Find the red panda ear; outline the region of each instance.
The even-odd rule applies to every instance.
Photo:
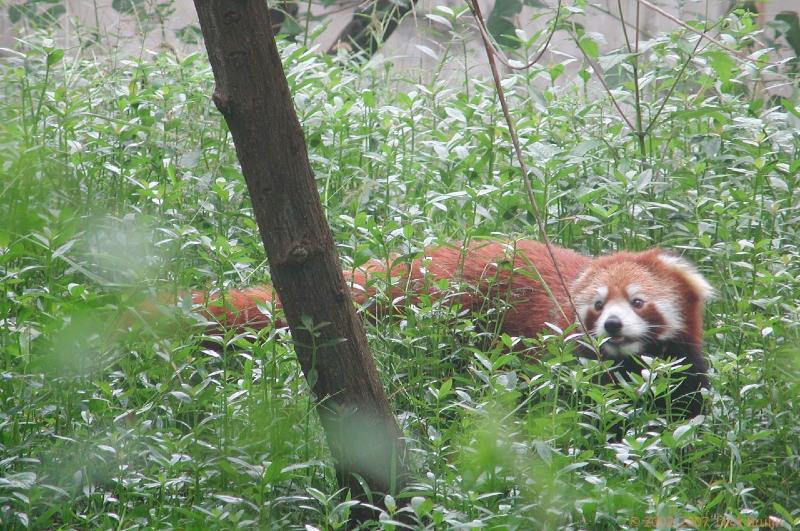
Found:
[[[695,291],[701,300],[706,300],[716,296],[716,292],[710,284],[699,272],[694,265],[684,258],[666,251],[660,251],[658,255],[660,262],[669,268],[680,273]]]

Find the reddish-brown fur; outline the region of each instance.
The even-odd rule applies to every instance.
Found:
[[[439,247],[427,249],[423,256],[408,264],[396,265],[391,272],[392,286],[388,296],[397,307],[410,302],[404,297],[428,293],[436,297],[446,297],[466,308],[475,309],[485,306],[486,296],[505,299],[511,306],[503,320],[503,331],[514,336],[534,337],[546,327],[545,323],[553,323],[563,329],[575,321],[567,296],[543,244],[535,241],[521,241],[506,243],[492,241],[471,244],[466,253],[455,247]],[[209,316],[219,321],[223,326],[260,328],[270,324],[270,318],[259,311],[258,306],[277,301],[273,299],[273,290],[268,287],[256,287],[207,296],[204,292],[193,292],[193,303],[206,305]],[[370,261],[363,267],[346,275],[355,302],[364,306],[375,294],[374,280],[387,278],[387,265],[378,261]],[[589,264],[592,259],[554,245],[553,250],[567,288]],[[438,293],[431,285],[442,279],[459,282],[462,288],[456,293]],[[555,302],[538,280],[540,274],[555,298]]]
[[[504,299],[513,306],[504,317],[503,331],[513,336],[533,337],[546,328],[545,323],[552,323],[563,329],[574,322],[576,318],[560,279],[544,245],[538,241],[522,240],[504,243],[494,241],[474,243],[465,251],[460,248],[445,246],[426,249],[422,256],[408,264],[396,265],[391,273],[392,287],[388,296],[398,306],[408,303],[405,297],[426,293],[443,296],[468,308],[484,307],[487,296]],[[578,304],[580,292],[593,280],[600,279],[610,287],[609,298],[621,295],[617,292],[633,281],[655,291],[670,291],[682,303],[681,312],[685,319],[685,337],[698,344],[702,341],[702,299],[679,271],[664,264],[657,258],[662,251],[654,249],[640,253],[620,252],[597,258],[590,258],[557,246],[552,246],[563,279]],[[227,291],[224,295],[193,291],[193,303],[205,306],[210,316],[224,326],[261,328],[271,323],[271,319],[260,312],[258,306],[272,303],[280,307],[272,288],[265,286]],[[374,279],[387,279],[387,266],[375,259],[354,272],[345,272],[355,302],[364,306],[375,294]],[[439,279],[455,281],[472,288],[455,295],[436,292],[432,285]],[[598,273],[575,284],[580,274],[590,267]],[[540,276],[549,288],[552,297],[539,281]],[[659,321],[657,315],[651,314],[651,322]],[[585,324],[589,330],[592,324],[589,319]]]
[[[679,313],[684,317],[683,335],[685,339],[699,346],[702,342],[703,328],[703,309],[704,295],[687,277],[686,272],[679,268],[672,267],[659,258],[665,254],[661,249],[652,249],[641,253],[619,252],[606,256],[596,258],[592,260],[592,269],[598,271],[598,275],[587,277],[573,286],[573,292],[577,294],[582,293],[592,281],[599,281],[610,287],[608,299],[625,296],[620,291],[630,284],[635,282],[652,292],[671,295],[681,303]],[[661,321],[661,317],[651,314],[651,322]],[[591,318],[585,324],[588,330],[592,328]],[[591,317],[597,317],[596,312],[590,312]],[[650,308],[651,313],[656,309]]]
[[[415,301],[424,294],[475,312],[485,311],[487,302],[499,302],[507,308],[500,322],[502,331],[513,336],[533,337],[547,329],[548,322],[563,330],[578,320],[567,295],[568,289],[588,332],[598,335],[593,326],[601,313],[591,306],[599,286],[608,291],[606,301],[628,301],[630,285],[636,285],[651,301],[631,314],[646,324],[647,335],[640,338],[641,349],[635,353],[658,357],[683,357],[690,366],[684,381],[674,394],[685,398],[682,408],[689,414],[699,413],[702,402],[696,393],[707,385],[707,364],[701,353],[703,301],[711,294],[711,288],[688,262],[657,249],[639,253],[621,252],[598,258],[590,258],[559,247],[552,247],[561,277],[554,266],[545,246],[541,242],[523,240],[512,242],[475,242],[464,249],[446,246],[430,248],[409,264],[396,265],[388,274],[386,263],[372,261],[355,271],[345,275],[356,303],[368,307],[368,314],[395,310]],[[215,319],[224,327],[246,327],[261,328],[272,323],[271,317],[258,310],[269,304],[280,307],[271,287],[258,287],[211,295],[201,292],[193,292],[193,302],[205,306],[208,317]],[[385,280],[390,277],[387,297],[376,297],[376,279]],[[639,371],[637,361],[629,356],[620,360],[623,371]],[[436,287],[443,278],[451,282],[448,288],[440,291]],[[393,301],[382,307],[375,307],[376,299]],[[591,356],[593,352],[581,350],[584,355]]]

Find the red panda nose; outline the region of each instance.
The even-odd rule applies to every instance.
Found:
[[[609,335],[614,336],[618,335],[621,331],[623,327],[622,321],[616,316],[612,315],[607,318],[604,324],[604,328]]]

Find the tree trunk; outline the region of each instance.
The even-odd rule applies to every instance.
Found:
[[[263,0],[194,0],[216,83],[213,100],[228,124],[242,168],[269,263],[273,284],[281,301],[302,370],[315,395],[317,407],[333,457],[340,486],[349,488],[354,498],[366,499],[358,475],[374,493],[392,493],[401,488],[405,474],[402,436],[383,389],[360,322],[340,268],[332,234],[326,222],[306,148],[273,35],[266,4]]]

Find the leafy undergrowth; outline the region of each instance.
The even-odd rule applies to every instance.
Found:
[[[644,125],[666,103],[641,145],[604,97],[587,98],[580,84],[558,89],[549,82],[564,71],[555,64],[508,76],[506,87],[550,236],[561,245],[592,254],[662,245],[692,258],[720,293],[707,310],[706,352],[713,367],[705,417],[667,423],[647,398],[666,390],[670,365],[653,359],[649,368],[656,380],[616,388],[595,383],[602,366],[572,356],[572,346],[557,336],[525,340],[499,335],[486,323],[430,301],[369,325],[370,341],[383,381],[410,444],[413,475],[409,489],[399,494],[393,519],[426,527],[477,526],[549,529],[561,528],[742,527],[797,524],[800,520],[800,354],[798,350],[800,275],[800,111],[796,101],[768,99],[753,81],[767,66],[755,60],[734,61],[713,48],[700,49],[671,93],[676,71],[694,51],[692,36],[678,33],[653,39],[641,57]],[[183,304],[157,324],[120,317],[156,293],[257,284],[269,278],[230,137],[210,101],[212,74],[204,56],[155,55],[141,62],[67,57],[44,38],[33,37],[0,67],[0,144],[3,180],[0,186],[0,522],[2,528],[224,528],[253,526],[343,528],[350,506],[338,492],[332,465],[286,330],[263,330],[258,337],[205,338],[203,323]],[[375,257],[418,255],[425,245],[511,235],[537,237],[492,86],[479,82],[459,88],[389,78],[390,74],[346,68],[290,43],[281,48],[321,194],[346,270]],[[620,68],[614,95],[625,104],[633,101],[630,69]],[[732,16],[725,29],[744,47],[752,27]],[[536,347],[540,361],[523,354],[524,347]]]

